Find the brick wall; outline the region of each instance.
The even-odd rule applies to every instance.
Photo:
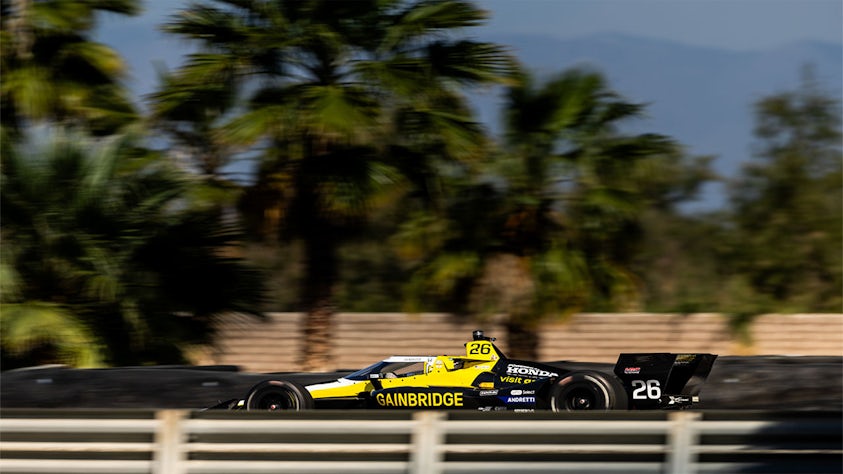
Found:
[[[540,361],[569,360],[599,362],[614,362],[619,352],[709,352],[721,355],[843,355],[843,314],[762,315],[755,319],[750,328],[752,344],[747,346],[729,330],[727,318],[719,314],[592,314],[576,314],[565,322],[546,323],[542,326],[539,353]],[[481,322],[446,314],[361,313],[340,313],[335,316],[333,361],[335,369],[356,369],[391,355],[459,354],[474,329],[483,328],[487,334],[498,338],[497,344],[505,353],[507,349],[505,330],[498,319]],[[298,371],[298,356],[301,351],[300,332],[301,313],[268,313],[265,321],[238,314],[227,315],[219,320],[219,336],[215,346],[197,354],[196,362],[203,364],[233,364],[251,372]]]

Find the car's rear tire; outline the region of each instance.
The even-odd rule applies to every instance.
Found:
[[[314,408],[314,401],[312,397],[305,387],[294,382],[284,381],[269,380],[261,382],[250,389],[247,395],[245,404],[247,410],[284,411],[294,411],[305,410]]]
[[[569,373],[561,378],[551,390],[550,399],[550,408],[554,411],[570,411],[593,410],[599,411],[612,410],[624,410],[628,408],[628,399],[622,383],[612,375],[594,371],[583,371]]]

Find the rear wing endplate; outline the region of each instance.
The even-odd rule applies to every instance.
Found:
[[[631,403],[638,408],[645,408],[664,401],[664,397],[679,396],[691,400],[696,398],[709,374],[718,355],[703,353],[675,354],[671,353],[643,353],[641,354],[621,354],[614,369],[615,375],[621,380],[630,396]]]

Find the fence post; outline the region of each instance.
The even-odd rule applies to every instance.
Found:
[[[667,467],[666,472],[670,474],[692,474],[697,471],[694,466],[696,459],[696,455],[693,448],[698,442],[699,435],[696,429],[696,424],[701,418],[701,413],[683,412],[673,412],[669,414],[670,426],[667,440],[669,449],[667,456]]]
[[[412,450],[410,456],[409,474],[438,474],[442,472],[441,467],[442,456],[440,446],[444,440],[443,422],[446,418],[446,413],[434,411],[422,411],[413,414],[414,424],[411,439]]]
[[[152,474],[185,474],[182,456],[183,452],[182,446],[183,436],[181,422],[188,412],[184,410],[162,410],[156,412],[156,418],[159,422],[155,435],[156,450],[153,454],[153,465]]]

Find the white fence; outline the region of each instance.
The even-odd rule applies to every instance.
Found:
[[[65,411],[3,410],[0,414],[0,473],[141,473],[164,474],[220,473],[396,473],[429,474],[442,473],[613,472],[636,473],[808,472],[843,472],[843,424],[840,413],[712,412],[638,412],[563,414],[541,413],[415,412],[341,412],[321,411],[275,414],[249,412],[129,411]]]

